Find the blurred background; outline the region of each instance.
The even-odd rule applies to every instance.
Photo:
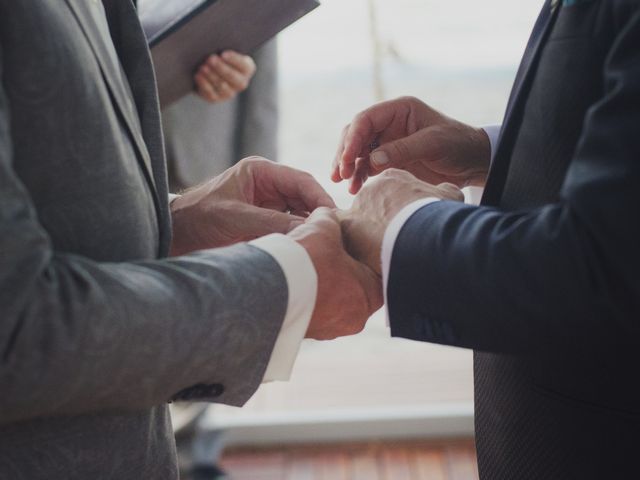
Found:
[[[414,479],[477,478],[473,445],[472,352],[389,338],[384,312],[377,313],[363,333],[355,337],[326,343],[304,341],[290,382],[263,385],[244,409],[221,406],[210,406],[202,425],[213,430],[224,430],[228,447],[221,464],[236,479]],[[279,35],[280,89],[280,161],[311,172],[330,191],[340,207],[348,207],[351,199],[344,184],[333,185],[327,177],[342,129],[356,113],[380,100],[411,94],[453,117],[477,125],[500,124],[520,58],[541,5],[542,0],[466,0],[448,1],[422,0],[322,0],[322,6]]]

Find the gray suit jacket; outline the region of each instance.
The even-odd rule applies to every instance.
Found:
[[[244,245],[165,260],[171,241],[166,179],[158,105],[149,55],[133,6],[129,0],[104,0],[109,26],[125,75],[110,59],[94,20],[87,12],[94,0],[0,0],[0,479],[176,479],[175,447],[166,405],[170,399],[205,400],[241,405],[260,384],[287,306],[286,279],[276,262],[263,251]]]
[[[257,71],[248,89],[232,100],[212,105],[195,94],[189,95],[162,111],[162,115],[169,172],[169,180],[172,191],[178,191],[198,184],[220,173],[241,159],[251,155],[259,155],[277,161],[278,109],[277,63],[277,42],[273,40],[254,52],[252,56],[257,66]]]

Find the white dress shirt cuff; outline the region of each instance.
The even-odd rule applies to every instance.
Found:
[[[317,292],[317,274],[308,253],[300,244],[285,235],[273,234],[250,242],[250,245],[261,249],[272,256],[283,270],[286,279],[288,291],[288,302],[286,314],[263,379],[264,383],[268,382],[289,380],[302,341],[306,333],[315,307]]]
[[[169,205],[176,199],[179,197],[180,197],[180,195],[174,194],[169,193],[168,196],[168,201]]]
[[[389,325],[389,316],[388,307],[387,288],[393,250],[398,236],[403,227],[412,215],[421,208],[429,204],[439,201],[439,198],[431,197],[418,200],[411,203],[404,207],[392,220],[386,230],[383,238],[381,258],[382,262],[383,286],[385,309],[387,317],[387,325]]]
[[[498,142],[502,127],[501,125],[492,125],[483,127],[483,129],[487,135],[488,135],[491,147],[491,157],[492,161],[495,156]]]

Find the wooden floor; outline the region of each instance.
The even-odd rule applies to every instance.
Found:
[[[221,463],[234,480],[478,480],[475,450],[472,440],[459,441],[443,442],[377,443],[256,449],[232,449],[226,452]]]

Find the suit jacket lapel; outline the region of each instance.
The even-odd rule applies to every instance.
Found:
[[[119,65],[113,65],[97,26],[93,18],[86,13],[88,8],[92,8],[88,4],[91,0],[66,0],[82,29],[98,61],[105,81],[114,101],[116,108],[122,117],[133,142],[137,150],[148,180],[155,195],[156,193],[155,182],[150,158],[143,140],[132,110],[133,104],[127,100],[128,92],[118,76]]]
[[[546,0],[541,13],[536,22],[517,74],[507,108],[499,141],[482,201],[483,205],[498,205],[506,178],[516,134],[519,127],[524,107],[538,63],[549,33],[555,21],[558,4],[558,0]]]
[[[171,223],[168,205],[168,191],[166,165],[158,98],[152,62],[146,39],[135,10],[135,2],[124,0],[102,0],[106,12],[113,41],[120,61],[128,79],[135,100],[145,145],[150,158],[156,187],[156,200],[160,229],[160,256],[168,255],[171,238]]]

